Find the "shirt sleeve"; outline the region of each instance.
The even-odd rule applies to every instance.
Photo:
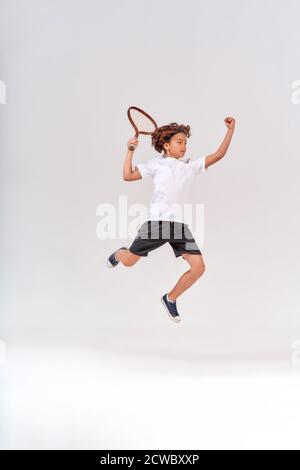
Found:
[[[149,176],[154,176],[155,166],[155,160],[154,158],[145,163],[139,163],[135,165],[139,170],[143,179]]]
[[[189,167],[191,171],[191,174],[205,173],[207,170],[206,166],[205,168],[205,163],[206,157],[201,157],[197,159],[188,163]]]

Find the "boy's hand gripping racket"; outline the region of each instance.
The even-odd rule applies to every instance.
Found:
[[[132,106],[128,108],[127,113],[128,118],[135,131],[135,137],[137,138],[139,134],[149,135],[156,130],[158,126],[152,117],[144,111],[137,107]],[[132,151],[136,148],[134,147],[136,146],[130,145],[129,149]]]

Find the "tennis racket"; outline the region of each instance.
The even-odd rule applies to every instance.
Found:
[[[155,121],[151,116],[141,109],[134,106],[128,107],[127,114],[128,118],[135,131],[135,137],[137,138],[139,134],[148,135],[152,134],[158,127]],[[132,144],[129,149],[132,151],[136,148]]]

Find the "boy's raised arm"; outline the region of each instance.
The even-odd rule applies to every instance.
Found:
[[[231,117],[225,117],[224,121],[228,129],[226,135],[217,151],[214,153],[205,157],[205,168],[215,163],[224,157],[230,144],[234,132],[235,124],[235,119]]]
[[[134,138],[130,139],[127,144],[127,152],[123,168],[123,180],[126,181],[132,181],[140,179],[142,179],[142,176],[140,172],[137,167],[133,172],[132,170],[132,159],[135,148],[134,150],[130,150],[130,146],[132,145],[136,148],[138,145],[138,140],[135,136]]]

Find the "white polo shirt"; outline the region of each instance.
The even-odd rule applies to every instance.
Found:
[[[140,163],[136,165],[140,172],[143,179],[149,176],[153,177],[154,185],[154,190],[150,206],[149,215],[148,220],[162,220],[175,221],[184,223],[184,204],[191,203],[190,194],[191,181],[197,175],[206,172],[205,163],[205,157],[199,158],[193,161],[189,158],[185,157],[178,158],[172,157],[164,157],[159,154],[145,163]]]

